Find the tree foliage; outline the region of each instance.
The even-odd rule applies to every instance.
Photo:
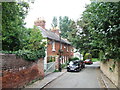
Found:
[[[77,25],[77,21],[76,23],[75,21],[70,19],[66,16],[64,17],[59,17],[59,24],[62,34],[61,32],[61,36],[69,40],[71,43],[77,50],[83,52],[81,51],[86,51],[87,52],[90,46],[87,44],[85,43],[89,43],[88,40],[89,39],[85,39],[89,36],[85,35],[88,33],[84,34],[82,31],[82,29],[79,29],[81,28]]]
[[[2,15],[3,13],[2,18],[2,29],[3,27],[2,34],[2,42],[3,52],[8,53],[13,53],[19,56],[20,56],[26,60],[38,60],[39,58],[43,58],[45,55],[45,47],[44,49],[45,43],[41,40],[43,40],[42,34],[41,34],[40,30],[36,27],[29,29],[28,29],[24,27],[25,23],[24,24],[24,19],[27,13],[29,6],[27,3],[23,2],[19,3],[13,2],[3,2],[2,5],[3,10]]]
[[[20,56],[26,60],[39,60],[37,59],[45,57],[45,45],[46,43],[41,40],[45,39],[43,38],[41,33],[39,29],[36,27],[32,28],[34,29],[28,29],[23,33],[24,35],[23,36],[25,37],[22,38],[22,42],[21,46],[23,47],[22,50],[18,50],[16,54],[19,56]]]
[[[73,20],[72,20],[66,16],[62,17],[60,15],[59,20],[59,25],[61,32],[61,36],[69,40],[73,46],[77,49],[78,49],[79,52],[79,45],[81,45],[79,41],[80,40],[79,35],[78,35],[80,31],[77,27],[77,23]]]
[[[64,38],[68,38],[69,34],[68,36],[68,33],[71,32],[71,22],[73,21],[66,16],[62,17],[60,15],[59,20],[59,25],[61,32],[61,36]]]
[[[86,9],[83,14],[81,19],[78,21],[78,25],[82,28],[82,37],[80,38],[86,37],[84,38],[88,41],[83,43],[89,45],[89,48],[94,49],[102,50],[104,53],[106,58],[119,59],[120,59],[119,53],[120,53],[120,36],[120,12],[120,2],[104,2],[94,3],[94,2],[92,3],[86,7]],[[83,47],[78,47],[81,48]]]
[[[33,27],[35,28],[30,28],[24,31],[22,39],[21,43],[22,42],[21,46],[23,47],[23,49],[37,50],[43,46],[44,46],[45,43],[42,42],[43,38],[44,39],[40,31],[37,27]]]
[[[56,28],[58,24],[57,17],[53,17],[52,24],[51,24],[53,28]]]
[[[20,33],[22,33],[22,30],[25,30],[24,25],[25,24],[24,21],[25,15],[27,14],[27,10],[29,6],[28,4],[24,2],[20,3],[12,2],[3,2],[2,5],[2,42],[3,46],[2,44],[3,50],[6,50],[11,51],[18,50],[20,47]]]

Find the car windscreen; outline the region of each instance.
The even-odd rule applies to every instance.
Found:
[[[78,62],[70,62],[69,65],[72,66],[77,66],[78,64]]]
[[[84,61],[91,61],[88,59],[86,60]]]

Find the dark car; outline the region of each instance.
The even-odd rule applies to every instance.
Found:
[[[82,69],[85,68],[85,64],[83,60],[80,60],[80,64]]]
[[[93,64],[92,60],[91,59],[87,59],[83,62],[86,64]]]
[[[85,64],[83,60],[75,60],[80,64],[81,68],[81,69],[85,68]]]
[[[82,69],[80,63],[81,62],[77,60],[75,61],[70,61],[70,62],[67,67],[67,71],[69,72],[70,71],[80,71]]]

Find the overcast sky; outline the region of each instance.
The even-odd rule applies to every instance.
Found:
[[[85,9],[85,5],[88,4],[90,4],[90,0],[35,0],[34,4],[32,5],[30,10],[25,20],[26,24],[27,23],[26,27],[33,27],[34,23],[35,20],[39,17],[44,17],[44,18],[46,21],[46,29],[50,29],[51,27],[52,20],[54,16],[58,16],[56,17],[63,16],[67,16],[72,19],[77,20]]]

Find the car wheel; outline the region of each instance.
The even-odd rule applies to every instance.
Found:
[[[67,72],[70,72],[69,68],[68,70],[67,68]]]
[[[81,71],[81,68],[79,68],[78,71]]]
[[[83,65],[81,65],[81,69],[83,69]]]
[[[85,65],[82,67],[85,68]]]

